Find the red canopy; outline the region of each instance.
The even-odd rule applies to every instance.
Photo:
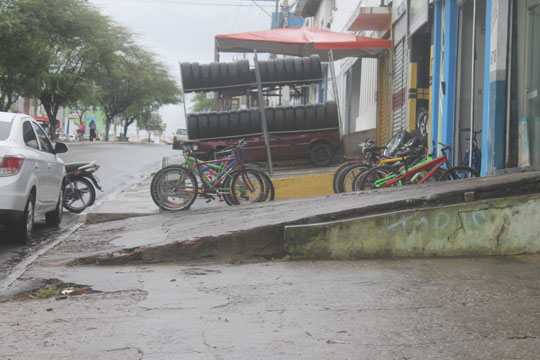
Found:
[[[391,40],[387,40],[357,36],[355,35],[303,27],[294,27],[224,35],[216,35],[215,39],[218,52],[251,52],[255,50],[260,52],[298,56],[309,56],[317,53],[323,61],[328,61],[328,50],[332,49],[335,60],[347,57],[376,57],[391,46]]]

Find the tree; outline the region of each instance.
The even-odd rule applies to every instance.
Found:
[[[214,109],[214,100],[210,99],[208,99],[205,93],[198,93],[194,96],[193,101],[194,101],[193,110],[195,112],[210,111]]]
[[[155,61],[154,55],[135,45],[131,45],[122,48],[115,53],[115,59],[108,68],[98,84],[100,88],[100,93],[98,97],[100,105],[104,110],[106,123],[105,134],[105,140],[108,141],[108,133],[113,119],[127,111],[124,118],[124,134],[128,133],[127,128],[136,120],[131,114],[139,112],[138,107],[156,109],[165,104],[173,104],[181,102],[181,92],[175,81],[171,79],[163,65]],[[131,107],[135,107],[131,111],[127,110]]]
[[[17,0],[19,10],[25,19],[34,19],[31,23],[38,31],[49,55],[45,73],[41,74],[37,94],[49,118],[51,126],[51,132],[54,137],[56,126],[56,119],[59,108],[71,104],[84,97],[85,90],[84,85],[85,81],[92,79],[103,65],[100,63],[101,43],[111,30],[111,23],[109,19],[101,14],[85,0],[48,0],[45,7],[42,0]]]
[[[138,129],[144,130],[148,132],[148,139],[150,142],[152,132],[157,130],[162,131],[163,129],[162,119],[160,114],[152,111],[147,111],[149,112],[144,112],[143,116],[140,117],[137,122]]]
[[[46,70],[50,59],[50,54],[47,47],[46,42],[38,30],[37,23],[34,18],[29,18],[20,11],[19,5],[20,1],[14,0],[0,0],[0,111],[8,111],[15,102],[19,96],[36,97],[39,93],[39,82]]]

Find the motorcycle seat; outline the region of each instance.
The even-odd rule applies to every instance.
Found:
[[[65,164],[66,172],[69,173],[76,171],[79,167],[89,164],[91,162],[78,162],[76,163],[71,163]]]

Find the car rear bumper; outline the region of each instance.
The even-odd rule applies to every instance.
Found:
[[[5,177],[0,177],[0,214],[7,211],[12,211],[23,212],[26,205],[29,190],[26,188],[28,184],[26,181],[19,181],[22,179],[18,179],[21,174],[15,176]]]

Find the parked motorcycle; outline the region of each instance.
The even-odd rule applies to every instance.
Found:
[[[94,173],[100,168],[95,161],[88,163],[72,163],[66,164],[67,181],[65,190],[64,207],[71,212],[75,213],[79,213],[94,203],[96,196],[95,188],[103,191],[97,177]]]

